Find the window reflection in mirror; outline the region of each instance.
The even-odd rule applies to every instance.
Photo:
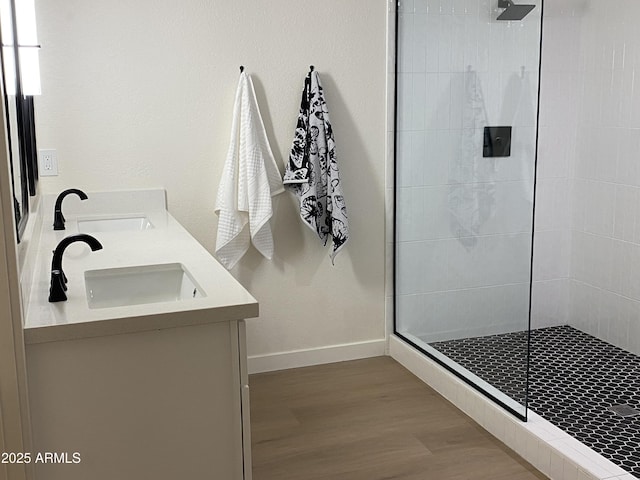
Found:
[[[8,152],[11,169],[14,198],[14,210],[18,242],[25,228],[29,210],[29,196],[36,194],[37,171],[35,133],[33,113],[33,93],[39,93],[39,75],[37,67],[37,37],[35,31],[35,17],[31,19],[33,12],[32,0],[6,0],[0,0],[1,55],[4,102],[7,128]],[[17,29],[16,14],[16,1],[21,9],[21,28]],[[30,66],[28,72],[18,60],[24,58]]]
[[[11,169],[14,200],[14,211],[18,233],[18,240],[24,230],[28,213],[28,198],[27,179],[25,174],[26,168],[24,160],[20,154],[18,131],[17,125],[18,125],[16,101],[15,95],[11,95],[5,94],[5,105],[8,142],[8,151]]]

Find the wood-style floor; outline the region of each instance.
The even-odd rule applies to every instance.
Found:
[[[327,479],[354,480],[515,480],[546,479],[543,475],[438,394],[389,357],[376,358],[253,375],[250,379],[253,471],[254,480],[304,480]]]

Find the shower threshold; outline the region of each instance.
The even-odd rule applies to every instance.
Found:
[[[634,475],[640,476],[640,418],[633,415],[640,407],[640,357],[569,326],[558,326],[531,330],[528,407],[584,444]],[[430,344],[437,350],[502,391],[522,392],[526,388],[524,376],[510,376],[505,374],[522,365],[510,353],[514,342],[526,342],[526,331],[505,334],[446,341]],[[613,409],[623,404],[627,407],[627,414],[618,413]],[[492,355],[478,356],[478,351],[490,351]]]
[[[529,404],[529,422],[525,423],[519,421],[452,374],[396,336],[392,336],[390,342],[390,355],[431,386],[544,473],[554,479],[591,479],[632,480],[638,473],[639,417],[619,417],[607,407],[622,404],[637,405],[637,393],[628,395],[629,389],[640,384],[638,380],[639,369],[627,363],[640,361],[637,356],[601,341],[570,327],[553,327],[532,331],[532,366],[536,365],[536,358],[544,357],[532,371]],[[586,374],[595,370],[601,372],[592,376],[599,381],[606,379],[627,385],[610,388],[610,383],[589,383],[582,393],[578,384],[591,378]],[[489,382],[486,373],[490,365],[482,371],[478,368],[476,355],[472,371]],[[557,372],[559,366],[566,368],[582,368],[583,374]],[[421,340],[406,334],[409,340],[418,344]],[[444,350],[443,341],[432,344]],[[492,340],[486,337],[477,337],[483,341]],[[628,374],[619,379],[625,368]],[[460,357],[452,360],[464,362]],[[599,413],[593,410],[606,410]],[[449,350],[446,355],[453,356]]]

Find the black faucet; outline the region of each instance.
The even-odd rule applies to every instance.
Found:
[[[62,269],[62,257],[65,250],[70,244],[80,241],[88,244],[92,251],[101,250],[103,247],[100,242],[92,236],[87,234],[74,234],[66,237],[60,241],[53,254],[51,273],[51,280],[49,296],[49,302],[55,302],[66,301],[67,297],[65,293],[67,289],[66,285],[67,279]]]
[[[81,200],[85,200],[89,197],[81,190],[77,189],[67,189],[60,193],[56,200],[54,214],[54,222],[53,226],[54,230],[65,230],[65,218],[62,213],[62,202],[65,197],[70,194],[75,194],[79,196]]]

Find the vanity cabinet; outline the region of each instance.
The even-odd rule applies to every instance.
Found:
[[[174,480],[179,479],[246,480],[251,478],[248,380],[245,344],[245,325],[243,320],[224,320],[201,324],[102,336],[27,344],[28,378],[34,453],[54,452],[59,454],[53,459],[69,463],[38,463],[34,465],[36,480]]]
[[[45,196],[37,212],[42,232],[31,251],[31,275],[22,283],[26,309],[24,329],[32,435],[32,457],[35,480],[247,480],[251,478],[248,377],[244,319],[258,317],[259,305],[255,298],[166,211],[166,193],[159,189],[137,191],[89,192],[87,202],[71,197],[65,205],[66,231],[57,231],[44,227],[52,225],[55,197]],[[122,280],[122,272],[161,272],[178,267],[200,295],[172,297],[163,290],[164,282],[142,276],[137,281],[150,288],[140,290],[130,278],[125,288],[116,282],[107,283],[104,292],[111,293],[113,303],[95,303],[96,285],[89,282],[99,272]],[[76,242],[65,251],[64,271],[68,280],[65,302],[48,302],[52,262],[51,251],[68,235],[85,231],[87,222],[97,222],[104,227],[93,233],[104,248],[94,251]],[[148,221],[148,228],[121,231],[123,221],[141,217]],[[149,289],[160,296],[142,294]]]

